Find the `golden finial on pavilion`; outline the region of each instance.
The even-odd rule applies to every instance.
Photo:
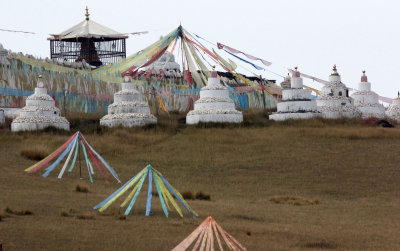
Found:
[[[86,5],[86,10],[85,17],[86,15],[86,20],[89,20],[89,15],[90,15],[88,11],[88,7]]]

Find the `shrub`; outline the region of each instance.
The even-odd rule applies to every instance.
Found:
[[[44,159],[48,154],[48,153],[42,150],[38,149],[25,149],[20,151],[20,155],[28,159],[38,161]]]

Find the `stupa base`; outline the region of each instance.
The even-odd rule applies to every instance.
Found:
[[[200,122],[207,123],[211,122],[216,123],[241,123],[243,120],[243,116],[241,112],[237,111],[226,111],[222,110],[220,111],[216,111],[207,113],[203,113],[198,111],[193,111],[189,112],[186,118],[186,124],[193,125],[193,124],[197,124]]]
[[[385,110],[383,106],[368,106],[366,107],[358,107],[362,114],[362,118],[365,119],[370,118],[374,118],[383,119],[385,116]]]
[[[102,126],[113,127],[139,127],[144,126],[148,124],[156,124],[158,119],[154,116],[150,114],[130,113],[120,113],[122,114],[117,114],[107,115],[100,119],[100,125]]]
[[[12,122],[11,127],[11,131],[15,132],[20,131],[33,131],[42,130],[49,127],[52,127],[60,129],[69,131],[70,127],[69,123],[65,118],[61,117],[18,117]]]
[[[347,112],[323,112],[322,115],[323,118],[330,119],[348,118],[350,119],[353,118],[359,118],[361,117],[359,113]]]
[[[307,112],[303,113],[275,113],[269,116],[269,119],[272,120],[278,121],[282,121],[290,119],[309,119],[317,117],[320,117],[321,115],[320,113],[310,112]]]

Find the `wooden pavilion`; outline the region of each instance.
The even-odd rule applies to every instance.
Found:
[[[89,14],[87,6],[86,8],[85,20],[65,31],[58,34],[52,34],[52,37],[49,37],[50,43],[50,50],[51,58],[65,61],[78,62],[85,60],[89,64],[96,67],[113,63],[126,57],[126,39],[128,36],[101,25],[89,19]]]

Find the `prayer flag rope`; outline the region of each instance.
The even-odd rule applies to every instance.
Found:
[[[124,207],[130,202],[124,214],[128,215],[132,209],[140,192],[146,178],[148,175],[148,187],[146,203],[146,209],[145,216],[150,216],[151,211],[151,207],[153,184],[153,180],[155,185],[157,192],[164,213],[167,218],[169,214],[168,209],[170,210],[169,201],[181,217],[183,217],[181,209],[174,199],[175,198],[193,217],[198,216],[183,198],[181,194],[173,187],[168,182],[162,175],[162,174],[150,165],[148,165],[126,183],[104,200],[92,208],[95,210],[99,210],[101,212],[105,211],[112,203],[133,187],[132,190],[122,203],[120,207]]]
[[[110,174],[120,183],[118,176],[114,169],[99,155],[87,141],[81,132],[77,131],[60,147],[52,153],[42,160],[28,168],[24,170],[29,173],[32,173],[37,171],[46,165],[54,159],[59,155],[59,156],[51,165],[47,167],[45,173],[41,176],[48,177],[49,175],[65,157],[68,153],[68,156],[58,176],[58,179],[61,179],[71,159],[73,152],[74,156],[71,165],[67,172],[72,172],[73,169],[76,163],[77,156],[80,155],[79,148],[81,146],[88,172],[89,178],[91,183],[93,183],[93,177],[94,171],[93,166],[89,158],[90,157],[93,162],[103,176],[106,183],[109,183],[107,177],[110,177]],[[102,168],[100,162],[102,163],[105,168]]]
[[[223,250],[223,241],[225,242],[225,246],[230,250],[238,250],[236,251],[248,250],[242,245],[234,238],[229,234],[210,216],[209,216],[195,230],[186,238],[171,251],[184,251],[189,249],[189,247],[193,246],[192,251],[201,250],[205,250],[207,251],[216,250],[214,247],[214,236],[217,241],[217,243],[219,250]]]

